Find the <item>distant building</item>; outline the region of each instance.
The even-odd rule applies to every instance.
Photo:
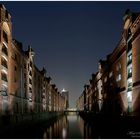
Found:
[[[67,90],[63,89],[61,92],[62,95],[65,99],[65,109],[68,109],[69,107],[69,92]]]

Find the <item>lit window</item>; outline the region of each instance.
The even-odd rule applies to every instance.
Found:
[[[128,81],[128,87],[132,87],[132,82]]]
[[[107,77],[105,77],[104,80],[105,84],[107,81]]]
[[[7,44],[4,42],[3,41],[3,45],[7,48],[8,48]]]
[[[132,73],[132,69],[131,67],[128,71],[128,73]]]
[[[128,78],[132,77],[132,67],[131,67],[129,68],[128,69]]]
[[[132,53],[129,57],[130,60],[132,60]]]
[[[118,79],[121,80],[121,74],[119,74]]]
[[[132,78],[130,78],[126,81],[129,83],[132,83]]]
[[[6,96],[7,94],[7,86],[3,84],[2,83],[1,90],[1,95]]]
[[[127,60],[128,66],[132,61],[132,53],[130,53],[127,58]]]
[[[111,78],[113,74],[113,72],[110,72],[109,74],[109,78]]]
[[[119,74],[116,78],[116,80],[117,82],[121,80],[121,74]]]
[[[128,92],[127,91],[127,96],[128,102],[132,102],[132,91]]]
[[[121,69],[121,64],[119,62],[116,66],[116,71],[122,70]]]

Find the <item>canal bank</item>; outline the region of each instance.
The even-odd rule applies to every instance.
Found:
[[[8,115],[1,115],[0,118],[0,129],[3,130],[8,128],[11,127],[15,126],[19,126],[23,124],[30,124],[30,125],[42,122],[44,121],[51,122],[51,120],[56,119],[54,118],[58,118],[64,114],[64,112],[45,112],[43,113],[38,113],[40,114],[34,113],[28,114],[24,114]]]
[[[15,123],[16,122],[12,122],[9,124],[3,124],[1,125],[0,138],[13,139],[27,139],[25,138],[29,139],[38,138],[43,138],[44,128],[49,127],[51,125],[63,116],[63,113],[59,114],[55,112],[51,112],[51,114],[46,117],[45,116],[40,114],[40,115],[37,119],[37,116],[34,116],[34,118],[30,117],[28,117],[22,121],[17,122]]]
[[[94,138],[111,139],[134,138],[140,138],[140,126],[137,124],[140,124],[140,117],[132,116],[116,116],[96,114],[89,112],[91,113],[85,112],[79,112],[79,113],[83,126],[81,125],[82,128],[81,128],[84,133],[84,138]]]

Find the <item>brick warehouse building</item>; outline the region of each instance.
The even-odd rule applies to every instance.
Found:
[[[95,113],[111,114],[122,115],[133,115],[135,116],[140,115],[140,74],[139,70],[140,66],[140,50],[139,46],[140,42],[140,13],[134,13],[129,10],[126,10],[126,11],[123,18],[124,22],[122,35],[120,40],[118,44],[111,54],[107,55],[107,59],[105,60],[100,60],[99,62],[99,66],[98,71],[96,74],[92,74],[92,78],[90,80],[89,84],[86,88],[78,99],[77,102],[77,108],[82,111],[91,111]]]
[[[46,77],[46,71],[44,67],[41,71],[38,69],[34,63],[34,59],[35,53],[31,47],[32,46],[29,46],[27,51],[25,51],[21,48],[23,47],[21,43],[16,40],[12,38],[12,28],[11,17],[9,13],[4,6],[1,3],[0,8],[0,60],[1,64],[0,71],[1,71],[0,78],[0,114],[4,114],[8,113],[13,114],[24,114],[32,112],[38,113],[42,112],[51,111],[63,111],[65,107],[64,105],[65,101],[65,98],[61,95],[56,87],[51,83],[51,79],[50,77]]]

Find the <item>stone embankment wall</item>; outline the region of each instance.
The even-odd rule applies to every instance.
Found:
[[[15,124],[27,122],[33,123],[34,122],[41,121],[45,121],[43,120],[47,121],[54,118],[64,114],[63,112],[47,112],[43,113],[37,113],[25,114],[21,115],[23,114],[8,115],[4,115],[0,116],[0,124],[1,126],[11,124]]]

